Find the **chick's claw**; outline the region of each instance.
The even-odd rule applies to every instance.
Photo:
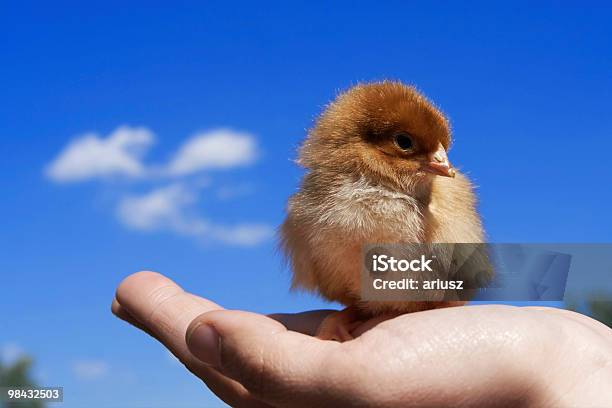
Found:
[[[331,313],[322,321],[317,331],[316,337],[322,340],[331,340],[341,342],[349,341],[355,338],[354,337],[351,332],[363,322],[359,318],[356,308],[350,307],[343,310]]]

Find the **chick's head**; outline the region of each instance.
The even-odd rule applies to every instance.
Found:
[[[448,121],[438,109],[414,88],[398,82],[383,82],[358,85],[341,94],[323,112],[301,148],[299,163],[308,168],[340,174],[353,175],[387,182],[402,190],[408,189],[435,176],[454,177],[455,173],[447,158],[447,152],[451,143],[451,136]]]

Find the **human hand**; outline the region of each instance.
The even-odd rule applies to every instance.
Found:
[[[453,406],[612,406],[612,330],[597,321],[576,313],[551,308],[496,306],[471,306],[432,310],[405,315],[386,321],[370,320],[352,332],[357,338],[344,344],[311,337],[329,310],[267,316],[247,312],[226,310],[210,301],[185,292],[169,279],[153,272],[140,272],[125,279],[118,288],[112,309],[117,316],[158,339],[193,373],[204,381],[213,392],[228,404],[242,407]]]

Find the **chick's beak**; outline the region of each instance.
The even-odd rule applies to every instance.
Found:
[[[428,172],[438,175],[448,177],[455,177],[456,172],[449,162],[448,157],[446,151],[442,145],[440,144],[436,152],[429,155],[427,161],[423,165],[422,170]]]

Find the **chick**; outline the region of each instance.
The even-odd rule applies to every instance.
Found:
[[[452,305],[456,302],[382,302],[366,301],[360,298],[362,247],[368,243],[477,243],[483,241],[483,230],[475,206],[476,201],[470,181],[449,164],[447,153],[452,141],[448,120],[438,109],[414,88],[398,82],[385,82],[358,85],[339,95],[318,118],[299,151],[298,163],[307,169],[299,191],[289,199],[286,219],[280,229],[280,240],[293,271],[292,287],[317,292],[326,299],[344,304],[348,308],[327,318],[319,329],[318,337],[343,341],[352,338],[350,331],[359,320],[381,315],[393,315]]]

